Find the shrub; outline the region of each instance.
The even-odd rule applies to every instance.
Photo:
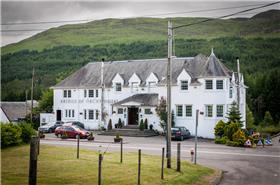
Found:
[[[108,125],[108,130],[112,130],[112,120],[110,118]]]
[[[246,140],[246,138],[244,132],[240,129],[238,130],[233,134],[232,138],[234,142],[237,142],[241,145],[239,146],[243,146]]]
[[[144,119],[141,119],[139,128],[142,132],[144,130],[145,126],[143,120]]]
[[[226,123],[225,125],[225,121],[224,123],[221,119],[216,125],[214,129],[215,133],[215,137],[216,136],[222,137],[224,134],[224,130]]]
[[[123,124],[122,126],[122,122],[120,118],[118,120],[118,125],[117,123],[118,127],[117,125],[118,128],[122,128]]]
[[[232,137],[234,133],[240,129],[239,125],[240,127],[239,123],[232,122],[228,124],[227,124],[224,129],[224,136],[227,136],[229,139],[230,140],[232,141]]]
[[[22,142],[21,135],[21,128],[17,125],[11,124],[5,124],[1,123],[1,147],[4,148],[10,146],[12,146],[20,144]]]
[[[151,123],[149,126],[150,131],[151,130],[153,130],[153,125]]]
[[[228,140],[226,143],[227,146],[231,146],[236,147],[243,146],[243,143],[241,146],[239,142],[233,141]]]
[[[31,139],[32,136],[36,134],[36,133],[31,124],[29,123],[20,123],[19,126],[20,127],[22,132],[21,135],[22,142],[27,143],[29,143]]]
[[[148,129],[148,121],[149,120],[145,119],[144,124],[144,128],[147,129]]]
[[[257,131],[263,134],[266,133],[267,134],[274,135],[280,132],[280,126],[270,126],[268,127],[257,127]]]
[[[229,141],[228,137],[225,136],[221,138],[215,138],[215,143],[218,144],[226,144],[227,142],[228,141]]]

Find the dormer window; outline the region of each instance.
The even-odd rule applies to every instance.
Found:
[[[205,89],[209,90],[212,89],[213,89],[213,80],[205,80]]]
[[[216,80],[216,89],[221,90],[223,89],[223,80]]]
[[[134,92],[138,91],[138,83],[136,82],[132,82],[131,85],[133,93]]]
[[[188,90],[188,81],[186,80],[182,80],[181,83],[181,90]]]
[[[122,84],[120,83],[116,83],[115,86],[115,91],[120,92],[122,91]]]

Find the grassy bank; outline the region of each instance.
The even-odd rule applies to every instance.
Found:
[[[80,159],[76,159],[75,148],[58,147],[43,145],[42,144],[38,164],[38,171],[37,178],[38,184],[49,184],[56,185],[66,184],[70,185],[89,184],[97,184],[98,156],[97,152],[89,150],[81,150],[80,155]],[[175,169],[165,169],[165,180],[160,180],[160,171],[161,161],[160,157],[147,155],[142,154],[142,165],[141,184],[151,184],[155,185],[160,184],[195,184],[199,185],[206,184],[217,174],[218,171],[197,165],[191,164],[185,161],[182,162],[182,173],[178,173]],[[124,164],[119,163],[119,153],[107,153],[104,157],[102,169],[102,184],[119,184],[124,185],[137,184],[137,161],[138,157],[136,153],[124,153]],[[8,148],[1,151],[2,159],[2,185],[19,184],[28,184],[29,146],[24,146]],[[173,162],[174,168],[176,163]]]

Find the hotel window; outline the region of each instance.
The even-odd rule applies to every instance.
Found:
[[[185,113],[186,111],[186,117],[192,117],[192,105],[186,105],[185,108],[186,108]]]
[[[118,108],[117,111],[118,114],[123,114],[123,108]]]
[[[205,112],[205,116],[208,117],[212,117],[213,115],[213,105],[206,105],[205,108],[206,108]]]
[[[216,80],[216,89],[222,90],[223,88],[223,80]]]
[[[97,110],[95,111],[96,115],[95,113],[96,116],[95,119],[98,120],[99,118],[99,110]]]
[[[68,110],[68,117],[71,117],[71,110]]]
[[[181,90],[188,90],[188,81],[181,81]]]
[[[65,117],[68,117],[68,110],[66,108],[65,113]]]
[[[156,82],[148,82],[148,86],[149,88],[154,87],[156,87]]]
[[[88,118],[89,120],[93,120],[94,118],[94,110],[88,110]]]
[[[68,90],[68,98],[71,98],[71,90]]]
[[[75,117],[74,110],[73,108],[72,113],[72,117]]]
[[[233,96],[233,87],[230,87],[229,94],[229,98],[232,98]]]
[[[87,117],[87,111],[88,110],[84,109],[84,118],[86,121]]]
[[[95,91],[96,93],[95,97],[98,98],[99,94],[98,89]]]
[[[119,92],[122,91],[122,87],[121,83],[116,83],[115,86],[116,84],[115,91]]]
[[[215,116],[219,117],[223,117],[224,111],[224,106],[222,105],[217,105],[216,110],[217,115]]]
[[[66,98],[67,98],[67,90],[64,90],[63,93],[63,97]]]
[[[176,113],[177,117],[182,117],[183,115],[183,106],[181,105],[177,105],[176,108]]]
[[[87,95],[87,90],[84,90],[84,96],[86,99]]]
[[[145,110],[144,108],[144,113],[147,114],[152,114],[152,112],[150,108],[146,108]]]
[[[133,93],[134,92],[138,91],[138,83],[137,82],[133,82],[131,83],[132,89]]]
[[[213,89],[213,80],[205,80],[205,88],[208,89]]]
[[[89,90],[88,93],[88,97],[94,97],[94,90]]]

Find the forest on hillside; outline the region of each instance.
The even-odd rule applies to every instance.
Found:
[[[32,71],[32,65],[35,69],[35,99],[40,99],[42,92],[59,81],[63,79],[73,72],[89,62],[101,61],[102,57],[106,61],[136,59],[161,58],[166,57],[167,49],[167,43],[163,41],[145,41],[126,44],[112,44],[92,46],[72,46],[68,45],[55,47],[50,49],[45,49],[42,51],[34,51],[24,50],[11,54],[6,54],[1,56],[2,64],[2,76],[1,80],[2,86],[1,101],[25,101],[25,90],[30,91]],[[247,102],[254,115],[257,123],[263,120],[266,110],[270,112],[273,118],[274,122],[278,123],[280,119],[280,114],[279,110],[280,100],[279,96],[280,90],[280,55],[279,51],[280,45],[280,38],[253,38],[231,37],[226,37],[209,40],[203,39],[175,39],[175,52],[177,57],[194,56],[200,53],[209,56],[212,46],[217,57],[229,68],[236,71],[236,57],[240,57],[241,71],[245,77],[245,82],[248,87],[247,92]]]

